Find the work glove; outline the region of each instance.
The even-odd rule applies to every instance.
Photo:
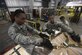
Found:
[[[43,33],[39,33],[39,35],[41,38],[45,38],[49,39],[49,34],[47,33],[41,32]]]
[[[44,38],[42,44],[41,42],[41,46],[42,46],[48,49],[52,50],[53,48],[53,47],[51,43],[48,39]]]
[[[70,36],[75,42],[80,43],[81,42],[80,38],[79,34],[78,36],[75,32],[71,33],[70,32]]]
[[[45,30],[48,34],[52,35],[50,34],[54,34],[56,33],[52,30],[45,29],[47,30]]]
[[[34,44],[37,46],[40,46],[43,41],[43,39],[42,38],[38,38],[36,39]]]

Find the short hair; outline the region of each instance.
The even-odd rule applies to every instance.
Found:
[[[66,17],[62,16],[61,15],[60,20],[65,19],[65,18]]]
[[[19,9],[18,9],[14,12],[14,16],[17,16],[21,13],[25,13],[23,10]]]
[[[14,13],[13,15],[14,17],[19,15],[21,13],[25,13],[23,10],[19,9],[17,9]],[[11,20],[13,24],[15,20],[15,19],[16,18],[12,19]]]

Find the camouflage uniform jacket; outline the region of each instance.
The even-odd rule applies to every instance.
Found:
[[[11,25],[8,31],[8,35],[12,38],[11,39],[15,41],[17,43],[22,45],[20,46],[23,46],[26,50],[28,52],[31,54],[32,54],[33,49],[35,45],[37,38],[40,39],[39,36],[36,35],[38,37],[35,37],[35,33],[36,34],[40,33],[39,32],[28,25],[26,24],[20,25],[22,26],[18,25],[17,25],[16,21],[15,23],[12,24],[14,25]]]
[[[49,31],[54,30],[52,29],[59,30],[61,27],[61,31],[62,30],[68,33],[72,33],[73,31],[70,27],[66,25],[61,22],[54,22],[54,24],[51,24],[49,20],[47,23],[45,23],[42,29],[44,31],[46,31],[46,29]]]

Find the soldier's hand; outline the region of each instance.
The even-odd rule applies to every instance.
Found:
[[[42,43],[40,44],[43,46],[51,50],[53,49],[53,47],[51,43],[48,39],[44,38]]]
[[[75,42],[80,43],[81,42],[80,38],[79,34],[78,36],[75,32],[71,33],[70,32],[70,36]]]
[[[49,39],[49,35],[47,34],[41,33],[38,35],[42,38],[46,38]]]
[[[37,38],[35,41],[35,45],[40,46],[43,41],[43,39],[41,38]]]

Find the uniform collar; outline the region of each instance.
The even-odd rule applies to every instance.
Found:
[[[24,24],[22,25],[18,25],[15,21],[14,24],[15,25],[20,29],[23,28]]]

